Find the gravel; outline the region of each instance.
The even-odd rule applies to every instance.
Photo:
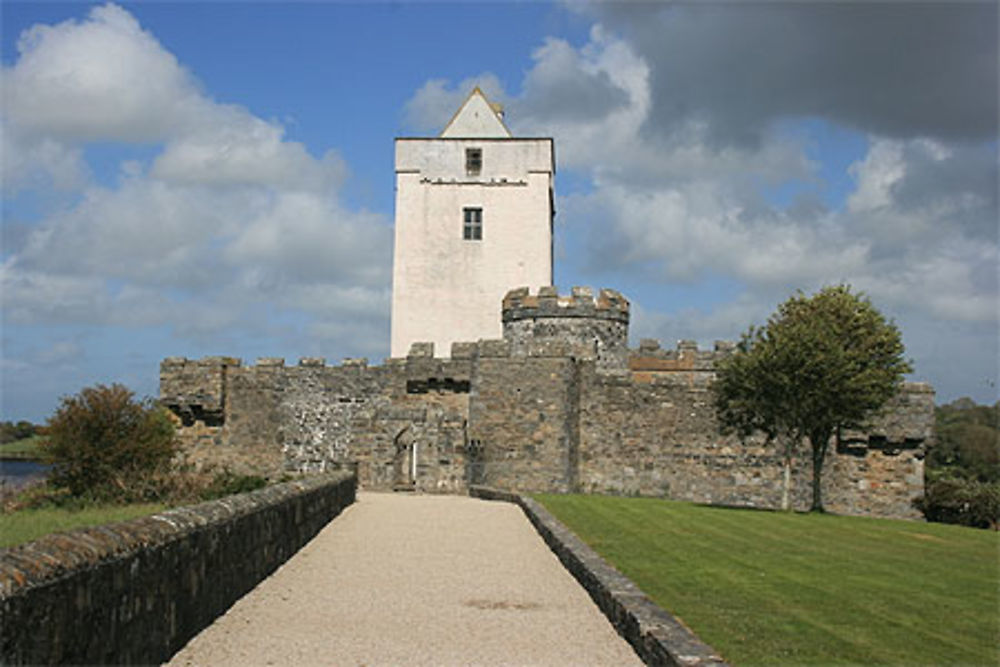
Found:
[[[640,660],[552,554],[516,505],[457,496],[359,493],[358,501],[322,530],[310,543],[174,656],[169,665],[637,665]]]

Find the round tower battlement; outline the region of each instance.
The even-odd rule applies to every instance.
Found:
[[[504,324],[519,320],[545,318],[585,318],[615,320],[627,326],[629,319],[629,301],[617,291],[610,289],[601,289],[596,301],[590,287],[573,287],[571,296],[560,296],[556,288],[551,286],[540,288],[537,295],[531,295],[529,289],[525,287],[510,290],[503,299],[502,310],[502,320]]]
[[[602,289],[596,299],[589,287],[574,287],[570,296],[560,296],[555,287],[541,287],[535,296],[526,287],[509,291],[502,302],[503,337],[511,344],[511,355],[538,356],[568,355],[596,359],[601,369],[627,368],[629,307],[629,301],[615,290]]]

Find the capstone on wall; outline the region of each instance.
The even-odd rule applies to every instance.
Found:
[[[709,395],[716,361],[733,347],[720,341],[711,351],[685,340],[669,351],[646,339],[635,350],[627,347],[628,302],[619,293],[603,289],[597,298],[580,287],[564,298],[548,287],[533,294],[524,289],[510,291],[502,303],[503,338],[452,344],[448,358],[436,358],[433,343],[414,343],[407,356],[370,367],[364,359],[329,367],[322,359],[303,359],[293,367],[278,359],[261,359],[251,367],[225,356],[196,361],[170,357],[161,364],[161,400],[178,416],[187,459],[198,466],[214,465],[275,475],[283,471],[356,470],[362,487],[457,493],[476,483],[521,491],[587,492],[655,496],[717,504],[772,508],[781,506],[783,470],[781,452],[753,437],[747,442],[720,434]],[[829,452],[824,472],[824,501],[828,509],[838,513],[918,518],[910,502],[923,491],[923,452],[933,435],[933,390],[926,384],[910,383],[863,432],[842,433]],[[789,493],[793,508],[808,509],[812,469],[805,451],[795,457]]]

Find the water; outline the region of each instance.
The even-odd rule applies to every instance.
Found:
[[[36,461],[15,459],[0,459],[0,485],[5,486],[20,486],[25,484],[32,480],[41,478],[45,476],[50,466]]]

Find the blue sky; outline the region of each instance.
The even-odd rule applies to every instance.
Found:
[[[123,382],[141,394],[156,395],[161,357],[225,354],[251,361],[261,356],[383,359],[388,353],[393,197],[393,137],[436,134],[474,84],[504,104],[514,134],[555,137],[557,158],[556,281],[564,289],[576,284],[615,287],[633,300],[632,338],[655,337],[668,347],[680,339],[734,339],[751,324],[760,324],[789,293],[839,282],[852,283],[901,326],[917,379],[934,383],[940,403],[965,395],[987,403],[997,398],[997,4],[991,3],[550,4],[546,3],[128,3],[115,5],[4,2],[2,20],[2,360],[2,418],[42,421],[64,396],[96,382]]]

